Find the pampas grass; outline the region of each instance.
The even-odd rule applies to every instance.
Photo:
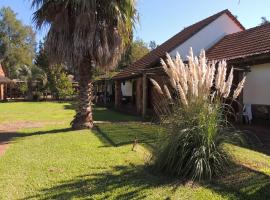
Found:
[[[216,97],[213,100],[217,98],[220,99],[224,98],[228,98],[231,93],[231,89],[233,81],[233,73],[234,71],[232,67],[226,80],[228,69],[227,64],[225,60],[218,63],[218,67],[216,69],[216,63],[211,61],[207,61],[205,55],[205,51],[202,51],[199,57],[199,59],[193,55],[192,48],[188,57],[188,64],[184,64],[179,54],[177,54],[175,59],[172,59],[168,53],[165,60],[161,59],[161,64],[164,70],[169,77],[170,83],[181,101],[184,105],[188,105],[190,101],[195,98],[207,98],[214,95]],[[151,81],[156,89],[161,93],[171,97],[168,93],[167,86],[162,88],[155,80],[151,79]],[[234,100],[238,97],[242,90],[245,82],[245,76],[238,86],[234,93],[233,98]]]
[[[245,76],[240,83],[238,85],[235,91],[234,90],[233,99],[236,99],[238,97],[242,90],[243,89],[246,78]]]
[[[239,83],[235,91],[232,91],[233,77],[233,67],[229,70],[225,60],[218,63],[207,60],[204,50],[201,53],[199,58],[195,57],[191,48],[188,58],[188,64],[185,64],[178,53],[174,59],[168,53],[165,60],[161,59],[161,64],[169,79],[170,87],[166,85],[160,86],[158,82],[153,79],[151,81],[158,93],[164,95],[165,100],[156,105],[155,110],[159,113],[161,124],[166,130],[161,139],[157,149],[152,159],[156,168],[160,171],[185,178],[196,180],[209,179],[222,173],[229,161],[229,157],[226,151],[222,148],[224,143],[240,136],[231,131],[227,117],[228,108],[225,102],[227,98],[236,99],[240,94],[245,82],[245,78]]]

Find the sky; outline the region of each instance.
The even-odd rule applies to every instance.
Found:
[[[256,26],[260,23],[263,16],[270,20],[270,14],[269,10],[270,6],[270,0],[256,0],[258,1],[250,0],[234,0],[137,0],[137,6],[140,18],[139,23],[136,28],[134,37],[143,39],[146,42],[153,40],[159,45],[186,27],[225,9],[228,9],[235,15],[245,28],[250,28]],[[32,13],[35,11],[31,9],[31,0],[0,0],[0,7],[5,6],[11,7],[17,14],[17,17],[24,22],[23,23],[28,25],[32,24]],[[41,40],[46,35],[46,30],[41,31],[37,31],[37,41]]]

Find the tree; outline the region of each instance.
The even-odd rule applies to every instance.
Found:
[[[59,63],[67,63],[67,65],[72,66],[77,70],[79,85],[78,104],[75,117],[71,124],[73,128],[77,129],[88,128],[92,128],[93,124],[91,103],[92,93],[92,76],[94,67],[107,70],[115,67],[127,46],[130,41],[130,37],[136,17],[135,0],[113,0],[109,1],[95,0],[64,0],[60,1],[50,0],[32,0],[32,6],[37,9],[33,19],[39,29],[48,24],[50,27],[45,44],[46,50],[48,50],[49,57],[52,62]]]
[[[50,65],[48,71],[48,75],[50,76],[49,83],[49,88],[54,97],[54,98],[59,99],[65,99],[65,98],[70,96],[74,93],[71,80],[69,80],[68,76],[65,69],[63,65],[58,64],[56,65]]]
[[[139,59],[141,58],[148,53],[149,53],[148,45],[141,39],[136,39],[136,40],[132,42],[130,46],[123,57],[118,67],[120,69],[122,69],[130,65],[135,62]]]
[[[149,45],[150,49],[151,50],[155,50],[153,49],[157,48],[158,45],[157,45],[155,41],[150,41]]]
[[[270,21],[265,17],[261,17],[261,25],[267,24],[270,23]]]
[[[133,63],[139,59],[141,58],[148,53],[149,53],[149,51],[147,43],[146,43],[141,39],[137,39],[132,43],[131,50],[131,63]]]
[[[4,7],[0,9],[0,60],[8,71],[8,76],[15,79],[16,74],[16,70],[20,67],[24,65],[28,65],[28,66],[32,65],[32,61],[34,57],[35,49],[35,35],[31,27],[23,25],[21,21],[16,18],[16,14],[8,7]]]
[[[73,90],[72,83],[69,79],[67,73],[66,66],[65,68],[63,64],[54,65],[50,65],[48,57],[46,51],[45,51],[43,43],[39,42],[39,51],[36,56],[34,64],[45,72],[47,76],[47,80],[46,89],[49,90],[55,99],[66,99],[66,98],[71,96],[74,92]]]
[[[47,77],[43,70],[35,66],[27,66],[25,65],[19,68],[18,68],[16,73],[18,78],[23,81],[25,81],[26,85],[25,84],[26,88],[25,89],[27,93],[27,99],[29,100],[33,100],[33,89],[35,84],[36,86],[40,85],[43,87],[46,85],[47,81]]]
[[[64,100],[69,97],[71,97],[74,93],[74,92],[71,80],[69,78],[66,73],[62,71],[59,75],[59,78],[56,80],[55,81],[56,84],[55,85],[57,92],[58,97],[60,100]]]

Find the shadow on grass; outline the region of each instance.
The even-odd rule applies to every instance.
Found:
[[[72,101],[70,102],[66,102],[70,104],[64,105],[64,109],[69,110],[75,110],[77,106],[77,102],[76,101]]]
[[[110,170],[100,173],[91,173],[76,177],[74,179],[59,183],[59,184],[52,187],[41,190],[37,196],[30,196],[23,199],[40,199],[44,200],[51,199],[73,199],[77,198],[88,199],[109,199],[107,198],[120,200],[123,199],[145,199],[147,196],[146,191],[161,186],[173,184],[172,179],[163,178],[153,175],[147,172],[143,167],[139,166],[115,166]]]
[[[120,122],[137,121],[141,121],[141,118],[137,116],[124,114],[107,108],[105,107],[94,106],[96,105],[92,106],[93,110],[93,117],[95,121],[99,121],[116,122]],[[69,102],[69,104],[68,105],[64,105],[64,109],[76,110],[76,102]]]
[[[13,132],[1,132],[0,135],[0,144],[5,144],[12,143],[16,138],[20,138],[32,136],[39,135],[51,134],[64,133],[72,131],[75,131],[71,128],[60,128],[62,129],[57,129],[42,131],[38,131],[29,133]]]
[[[244,126],[240,127],[240,130],[246,135],[250,142],[250,144],[248,148],[265,154],[270,156],[270,126],[265,127],[257,126]]]
[[[196,189],[199,187],[186,186],[174,178],[166,178],[161,176],[155,175],[141,166],[131,166],[116,166],[107,171],[104,171],[100,173],[91,173],[76,177],[70,180],[65,181],[51,187],[42,189],[38,195],[24,198],[25,199],[39,199],[43,200],[52,199],[73,199],[77,198],[86,199],[92,198],[93,199],[126,199],[144,199],[150,195],[153,195],[153,189],[157,189],[160,187],[165,187],[169,186],[170,190],[164,190],[165,194],[161,195],[166,199],[171,199],[171,195],[175,192],[184,188],[189,190],[192,196],[191,199],[198,198]],[[235,166],[232,171],[225,176],[209,183],[198,183],[194,184],[206,189],[210,189],[215,194],[220,195],[226,199],[255,200],[266,200],[270,199],[270,177],[262,173],[257,172],[241,166]],[[185,197],[182,192],[182,196],[177,198],[190,198],[190,193]],[[203,193],[201,189],[198,192],[202,198]]]
[[[157,135],[155,134],[155,130],[151,125],[133,124],[103,124],[97,126],[94,132],[97,136],[103,143],[106,146],[111,146],[118,147],[124,145],[133,144],[135,141],[140,144],[146,144],[151,146],[156,140]]]
[[[234,165],[229,171],[226,175],[221,178],[214,180],[208,184],[202,184],[207,188],[211,189],[211,190],[224,196],[230,197],[229,199],[253,200],[270,200],[270,176],[264,173],[256,171],[246,167],[238,165]]]

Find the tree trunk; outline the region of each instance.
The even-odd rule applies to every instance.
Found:
[[[85,61],[80,64],[79,69],[79,88],[78,99],[78,103],[76,111],[76,115],[71,123],[73,129],[80,129],[93,128],[92,107],[92,69],[91,62],[90,62]]]

